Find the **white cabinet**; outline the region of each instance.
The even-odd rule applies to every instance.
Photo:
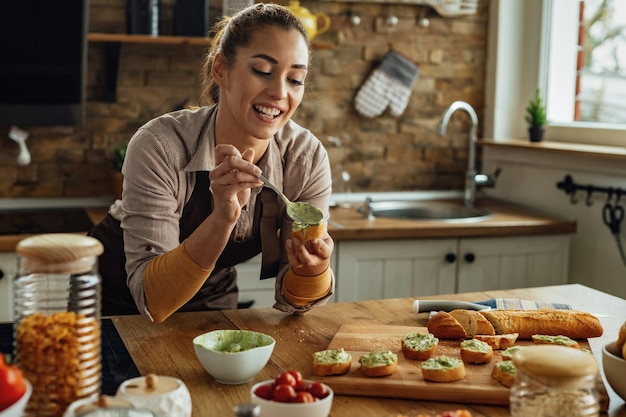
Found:
[[[0,322],[7,321],[11,321],[13,317],[13,291],[12,282],[17,273],[17,260],[16,253],[12,252],[0,252]]]
[[[337,301],[352,301],[372,299],[431,295],[460,292],[491,290],[566,283],[569,247],[569,235],[549,235],[551,236],[444,239],[390,240],[364,241],[341,241],[337,243]]]
[[[460,239],[459,244],[459,270],[457,286],[457,292],[469,292],[486,290],[519,288],[548,285],[563,284],[567,283],[569,256],[569,235],[554,235],[552,236],[514,237],[500,238],[482,238]]]
[[[247,261],[236,266],[237,272],[237,280],[239,291],[239,304],[253,301],[252,308],[265,307],[272,307],[274,303],[275,285],[275,278],[271,278],[260,280],[261,258],[261,254]]]
[[[336,251],[338,259],[336,273],[336,298],[338,302],[347,301],[427,295],[456,292],[456,265],[445,261],[445,254],[457,252],[457,239],[434,239],[432,240],[386,240],[364,241],[337,241]]]

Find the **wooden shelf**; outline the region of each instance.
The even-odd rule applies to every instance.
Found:
[[[88,33],[88,40],[91,42],[106,42],[129,43],[160,44],[189,45],[195,45],[206,46],[210,44],[211,38],[195,37],[169,36],[157,36],[133,34],[111,33]]]
[[[155,45],[159,44],[178,45],[208,46],[212,43],[212,38],[196,37],[170,36],[166,35],[160,36],[118,33],[88,33],[88,41],[93,42],[104,43],[104,91],[102,100],[108,102],[116,102],[116,91],[120,51],[121,45],[130,43],[141,44],[150,44]],[[335,46],[329,42],[317,42],[310,45],[314,49],[331,49]]]
[[[192,45],[207,46],[211,44],[212,39],[208,38],[198,37],[167,36],[168,35],[158,36],[133,34],[111,33],[88,33],[88,40],[91,42],[130,43],[157,44],[184,45]],[[314,49],[331,49],[335,46],[330,42],[312,42],[310,46]]]

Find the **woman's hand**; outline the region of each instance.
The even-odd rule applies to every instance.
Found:
[[[257,178],[261,171],[253,162],[255,154],[254,149],[248,149],[241,153],[236,147],[226,144],[220,144],[215,147],[216,159],[216,167],[209,173],[210,189],[214,198],[214,207],[213,214],[220,217],[226,222],[235,223],[240,216],[242,208],[248,203],[250,196],[250,188],[262,186],[262,182]]]
[[[329,266],[331,256],[334,249],[334,242],[327,231],[323,237],[304,242],[298,238],[291,238],[286,241],[286,249],[289,261],[291,265],[293,272],[301,276],[315,276],[324,272]]]

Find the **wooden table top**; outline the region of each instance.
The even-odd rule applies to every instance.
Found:
[[[249,390],[254,383],[275,377],[280,372],[292,369],[300,370],[306,377],[310,377],[312,369],[311,353],[326,348],[339,328],[346,323],[370,323],[403,326],[425,326],[428,315],[424,313],[419,315],[411,310],[414,297],[356,302],[332,303],[300,316],[286,314],[271,308],[249,309],[206,312],[177,313],[161,324],[151,324],[140,316],[113,316],[113,321],[141,375],[151,373],[174,376],[184,381],[191,392],[194,417],[231,415],[233,405],[250,401]],[[248,383],[233,386],[220,384],[207,374],[195,356],[192,340],[196,335],[216,329],[246,329],[264,332],[274,337],[277,342],[270,361],[260,373]],[[588,340],[601,369],[601,349],[604,344],[616,340],[619,328],[626,318],[626,300],[577,284],[567,285],[423,297],[423,299],[452,299],[468,301],[480,301],[498,298],[512,298],[569,304],[574,308],[600,315],[604,331],[604,336]],[[448,410],[469,408],[475,416],[510,416],[508,407],[336,395],[331,410],[331,417],[351,417],[356,416],[395,417],[401,414],[413,417],[422,412],[432,415]],[[605,383],[609,398],[609,417],[626,417],[626,405]]]

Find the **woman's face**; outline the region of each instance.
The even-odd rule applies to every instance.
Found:
[[[259,139],[267,139],[273,136],[293,115],[303,98],[305,88],[304,84],[308,69],[309,55],[308,45],[303,35],[296,30],[286,30],[276,27],[269,27],[258,30],[249,46],[238,48],[234,64],[231,68],[226,68],[216,61],[214,72],[215,79],[220,88],[220,114],[222,125],[234,139],[236,131],[242,137],[251,137]],[[230,138],[221,138],[227,142]]]

